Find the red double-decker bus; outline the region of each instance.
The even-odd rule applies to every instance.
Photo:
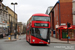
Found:
[[[26,37],[26,41],[27,41],[31,44],[50,44],[50,19],[49,15],[45,14],[37,13],[39,14],[33,14],[29,20],[27,22],[27,27],[26,31],[27,29]]]

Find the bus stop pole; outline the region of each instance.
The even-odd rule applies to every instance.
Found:
[[[67,43],[69,43],[68,34],[68,21],[67,24]]]

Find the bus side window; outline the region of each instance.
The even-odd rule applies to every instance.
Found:
[[[32,30],[31,32],[31,28],[29,31],[29,34],[31,34]]]
[[[27,32],[27,35],[29,35],[29,29]]]
[[[27,30],[27,34],[28,36],[28,32]]]
[[[34,35],[34,30],[35,29],[31,28],[31,35],[35,36]]]

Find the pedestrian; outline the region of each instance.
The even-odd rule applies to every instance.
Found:
[[[14,37],[16,40],[16,30],[14,30]]]

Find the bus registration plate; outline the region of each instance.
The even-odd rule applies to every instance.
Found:
[[[44,42],[40,42],[38,43],[42,43]]]

